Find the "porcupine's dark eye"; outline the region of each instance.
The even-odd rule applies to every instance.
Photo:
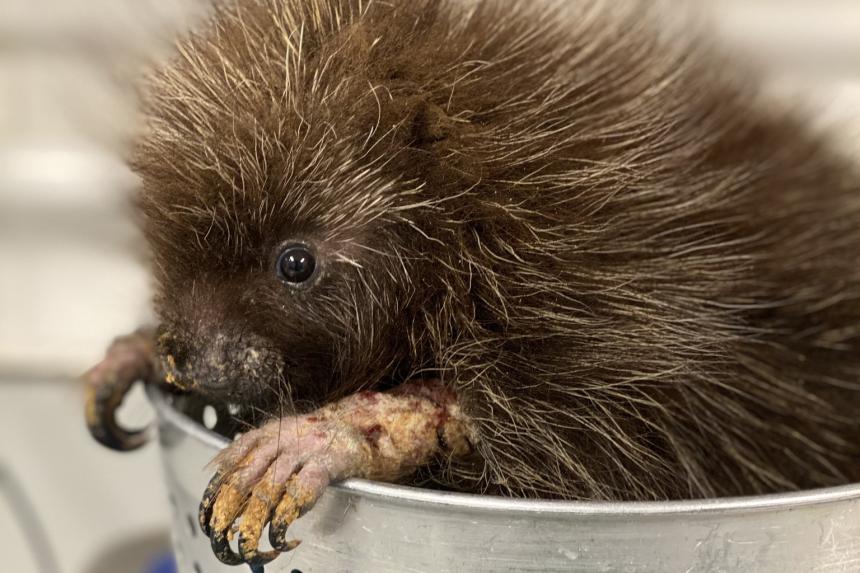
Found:
[[[287,283],[295,285],[299,285],[306,282],[313,276],[317,266],[315,256],[308,247],[300,244],[288,246],[282,250],[277,261],[277,271],[280,278]]]

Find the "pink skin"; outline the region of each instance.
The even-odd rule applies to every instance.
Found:
[[[363,392],[326,406],[311,414],[274,420],[245,434],[218,455],[214,461],[217,471],[201,503],[201,526],[212,539],[216,555],[226,563],[265,562],[275,557],[278,551],[288,551],[299,543],[284,538],[288,525],[314,505],[330,483],[353,477],[390,481],[397,480],[439,456],[462,456],[471,452],[474,435],[452,392],[435,380],[407,383],[388,393]],[[260,537],[266,524],[270,524],[270,540],[277,551],[264,553],[257,551]],[[235,531],[239,531],[239,555],[234,554],[227,544]]]
[[[274,420],[242,436],[218,455],[213,463],[218,469],[201,502],[200,523],[212,542],[216,555],[227,564],[262,563],[299,544],[285,539],[287,527],[315,504],[330,483],[354,476],[392,482],[439,457],[455,457],[469,454],[476,439],[474,430],[462,412],[453,392],[437,381],[417,381],[403,385],[387,393],[362,392],[326,406],[311,414]],[[128,450],[141,446],[149,436],[147,431],[128,431],[116,424],[115,413],[129,389],[136,381],[151,382],[164,378],[155,359],[155,333],[143,330],[116,340],[103,361],[84,375],[87,386],[87,422],[94,437],[113,449]],[[259,540],[266,525],[275,551],[263,553],[258,550]],[[229,541],[239,531],[239,556],[230,548]]]

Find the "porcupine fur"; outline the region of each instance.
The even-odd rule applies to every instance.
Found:
[[[220,6],[205,27],[180,43],[175,60],[152,75],[145,107],[148,127],[132,160],[144,183],[140,204],[158,286],[157,308],[174,345],[187,354],[217,339],[257,359],[244,373],[226,369],[231,395],[277,416],[289,400],[304,410],[367,388],[385,388],[415,376],[437,376],[456,390],[480,432],[476,459],[434,467],[429,478],[453,489],[532,497],[599,499],[658,499],[750,494],[846,483],[860,478],[860,180],[855,169],[801,118],[770,106],[749,73],[698,39],[661,32],[649,3],[604,1],[302,0],[242,0]],[[325,272],[311,289],[287,291],[271,270],[274,248],[295,236],[316,244]]]

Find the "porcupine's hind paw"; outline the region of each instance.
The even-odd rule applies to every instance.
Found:
[[[216,556],[224,563],[260,565],[272,560],[280,553],[294,549],[300,542],[286,537],[288,527],[315,504],[330,482],[363,474],[369,459],[367,439],[355,429],[344,424],[308,416],[273,421],[244,435],[216,458],[217,471],[206,489],[200,508],[200,525],[211,541]],[[267,524],[272,551],[261,551],[258,545]],[[230,547],[230,541],[238,534],[237,552]]]
[[[223,451],[213,462],[217,469],[204,494],[199,513],[200,526],[210,539],[216,556],[224,563],[236,565],[244,563],[257,567],[296,547],[300,541],[287,539],[287,530],[293,522],[313,507],[330,483],[353,477],[361,477],[392,481],[431,461],[436,455],[459,456],[470,453],[474,436],[470,424],[463,416],[453,394],[436,381],[422,381],[404,385],[389,393],[363,392],[325,407],[310,415],[275,420],[245,434]],[[259,542],[267,525],[272,551],[260,550]],[[236,551],[229,543],[238,535]]]

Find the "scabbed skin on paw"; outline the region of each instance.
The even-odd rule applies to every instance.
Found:
[[[779,114],[758,99],[747,75],[697,41],[659,34],[648,3],[407,0],[245,0],[219,8],[208,27],[180,44],[176,60],[153,76],[146,107],[148,129],[133,160],[145,184],[139,201],[159,287],[157,308],[181,355],[192,356],[214,335],[257,341],[246,349],[272,357],[283,375],[241,376],[242,359],[223,367],[234,393],[277,416],[290,400],[301,410],[365,389],[394,385],[418,373],[438,376],[455,391],[479,430],[479,461],[436,468],[430,478],[453,489],[555,498],[656,499],[748,494],[845,483],[860,477],[860,177],[797,117]],[[295,239],[314,245],[323,271],[309,289],[286,289],[272,270],[279,246]]]

